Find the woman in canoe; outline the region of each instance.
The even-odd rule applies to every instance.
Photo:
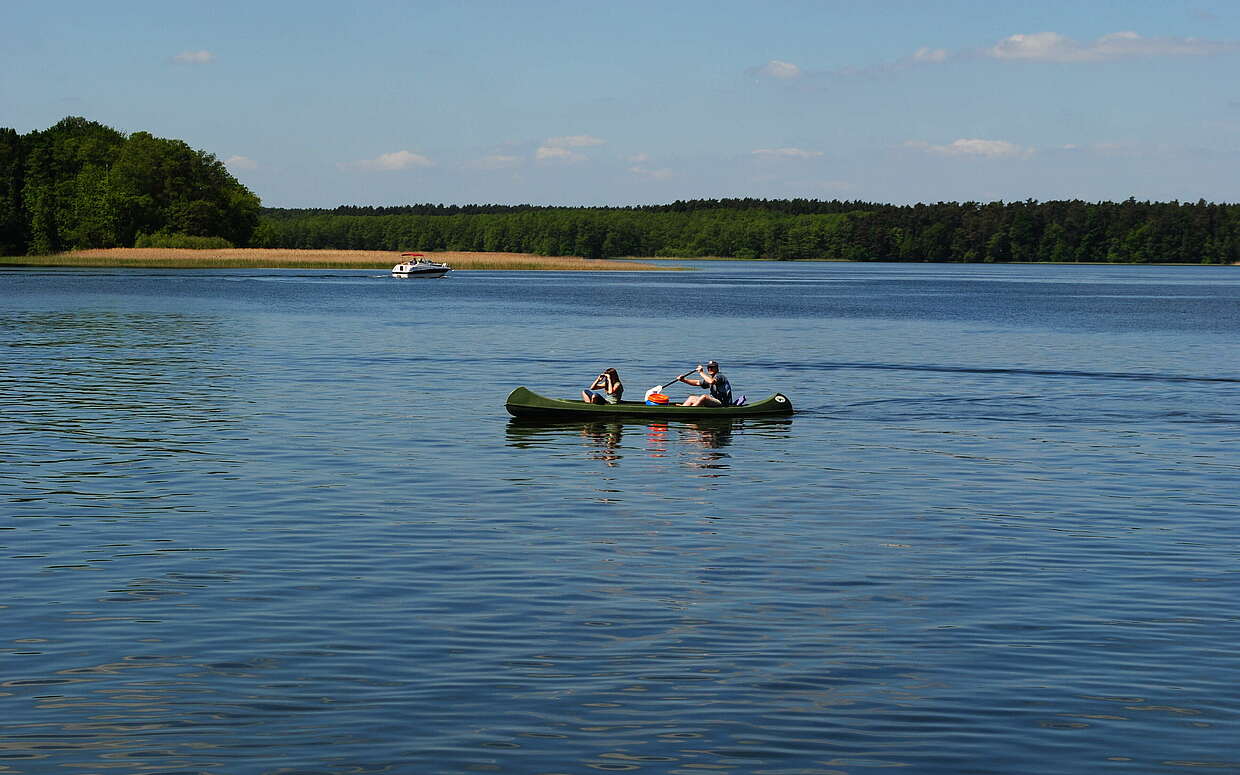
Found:
[[[709,393],[688,396],[682,406],[730,406],[732,402],[730,383],[726,376],[719,371],[719,364],[712,359],[706,365],[704,370],[700,363],[696,369],[699,379],[679,377],[678,380],[692,386],[709,387]]]
[[[623,386],[615,368],[607,368],[598,376],[588,389],[582,391],[582,400],[587,403],[602,404],[616,404],[620,402],[623,392]],[[593,392],[600,389],[601,393]]]

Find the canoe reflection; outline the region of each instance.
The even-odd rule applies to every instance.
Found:
[[[792,419],[722,418],[700,421],[669,421],[665,420],[565,422],[512,418],[507,425],[507,446],[525,449],[560,446],[569,438],[580,441],[586,452],[586,459],[599,461],[609,466],[616,466],[626,455],[657,459],[670,458],[694,468],[713,470],[727,469],[730,455],[726,448],[735,443],[735,436],[786,431]]]

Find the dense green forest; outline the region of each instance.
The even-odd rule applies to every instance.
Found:
[[[726,199],[677,202],[668,205],[622,208],[547,208],[483,205],[460,207],[437,205],[377,208],[343,207],[332,210],[265,210],[252,242],[259,247],[411,250],[511,251],[596,258],[622,256],[718,256],[781,259],[919,260],[987,262],[1032,261],[1154,263],[1232,263],[1240,260],[1240,206],[1205,203],[1087,202],[1079,201],[960,203],[903,206],[842,201]]]
[[[679,201],[670,204],[629,207],[543,207],[532,205],[418,205],[321,209],[261,208],[258,198],[235,180],[220,161],[177,140],[160,139],[142,131],[127,135],[85,119],[71,117],[44,131],[20,135],[12,129],[0,129],[0,255],[43,254],[78,248],[193,245],[279,248],[514,252],[588,257],[642,256],[999,262],[1240,263],[1240,205],[1215,203],[1046,201],[896,205],[857,201],[734,199]]]
[[[182,141],[157,138],[143,131],[128,135],[80,117],[69,117],[46,130],[20,135],[13,129],[0,128],[0,255],[45,254],[80,248],[131,246],[141,237],[156,235],[221,238],[234,245],[247,245],[258,222],[260,200],[238,182],[214,156],[191,148]]]

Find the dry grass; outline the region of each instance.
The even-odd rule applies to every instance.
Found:
[[[49,256],[0,258],[0,265],[19,266],[174,268],[321,269],[365,269],[388,270],[402,260],[399,253],[383,251],[335,250],[236,249],[210,250],[145,248],[115,248],[77,251]],[[509,253],[433,252],[424,254],[432,260],[444,262],[459,270],[548,270],[571,271],[613,270],[666,270],[670,267],[632,261]]]

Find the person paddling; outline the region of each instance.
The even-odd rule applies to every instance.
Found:
[[[692,386],[701,387],[708,387],[710,393],[688,396],[682,406],[732,406],[732,399],[730,382],[725,375],[720,372],[718,363],[711,359],[704,367],[700,363],[695,370],[699,378],[678,377],[678,380]]]

